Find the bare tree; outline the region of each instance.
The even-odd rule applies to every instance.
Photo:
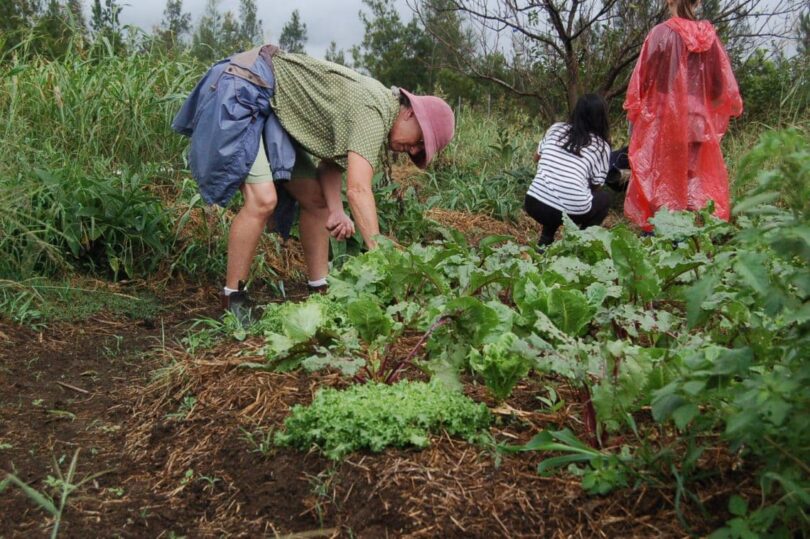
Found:
[[[424,23],[436,9],[456,12],[477,35],[478,52],[474,55],[459,50],[456,61],[471,76],[492,82],[516,94],[536,99],[545,113],[551,117],[563,101],[570,109],[583,90],[598,91],[609,98],[623,94],[630,74],[646,35],[653,26],[663,21],[667,14],[665,2],[639,2],[635,0],[448,0],[438,4],[433,0],[408,0],[409,5]],[[802,0],[767,1],[761,0],[704,0],[706,14],[721,30],[723,37],[742,49],[757,46],[766,40],[788,36],[790,29],[789,22],[804,6]],[[435,27],[424,25],[435,38],[451,48],[451,41]],[[502,69],[505,61],[509,69]]]

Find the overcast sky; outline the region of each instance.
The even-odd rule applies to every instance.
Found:
[[[298,9],[302,20],[307,26],[308,36],[307,51],[310,55],[321,57],[333,39],[339,47],[346,50],[362,41],[364,30],[363,25],[358,16],[358,12],[364,7],[361,0],[257,0],[258,13],[263,25],[266,41],[277,42],[283,26],[289,19],[293,10]],[[161,22],[166,0],[121,0],[118,4],[123,6],[120,22],[138,26],[148,31]],[[197,25],[207,0],[183,0],[183,9],[192,15],[193,24]],[[220,0],[219,8],[222,13],[229,10],[238,16],[238,0]],[[405,0],[393,0],[404,21],[410,21],[412,15]],[[89,19],[91,0],[84,0],[85,14]]]

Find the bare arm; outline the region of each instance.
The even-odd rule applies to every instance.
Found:
[[[339,240],[343,240],[353,235],[355,231],[354,224],[344,212],[341,196],[342,180],[342,170],[333,164],[321,162],[318,167],[318,177],[327,206],[329,213],[326,226],[332,236]]]
[[[535,152],[535,153],[533,156],[533,160],[535,163],[539,162],[541,155],[539,152]]]
[[[372,191],[373,168],[365,158],[355,152],[348,152],[347,184],[347,195],[351,211],[367,247],[372,250],[377,245],[374,239],[380,233],[375,200]]]
[[[318,178],[321,184],[325,200],[328,208],[330,212],[342,211],[343,207],[341,198],[342,176],[342,172],[338,166],[322,161],[318,166]]]

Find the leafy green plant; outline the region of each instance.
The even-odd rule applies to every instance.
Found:
[[[353,386],[345,390],[321,389],[309,406],[295,405],[285,423],[285,430],[275,433],[275,443],[307,450],[315,444],[330,458],[339,459],[351,452],[363,449],[379,452],[388,447],[426,447],[429,443],[429,435],[444,430],[449,434],[475,441],[490,424],[490,415],[485,405],[475,403],[460,393],[449,391],[441,385],[404,381],[394,385],[371,383]]]
[[[549,475],[559,468],[568,465],[569,471],[582,476],[582,488],[591,494],[607,494],[614,489],[628,486],[628,478],[632,473],[629,463],[634,459],[628,454],[616,454],[597,450],[582,442],[568,429],[557,431],[542,431],[525,444],[516,446],[506,445],[499,446],[499,451],[508,452],[538,451],[561,453],[564,455],[546,458],[538,464],[538,474]],[[575,467],[579,463],[587,465],[585,469]]]
[[[494,397],[499,400],[504,400],[510,395],[515,385],[526,376],[531,368],[532,362],[524,350],[518,350],[519,338],[512,333],[504,333],[496,342],[484,345],[482,353],[473,348],[469,355],[470,366],[475,373],[482,377],[487,387]]]

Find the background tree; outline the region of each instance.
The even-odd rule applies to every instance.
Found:
[[[365,28],[364,38],[360,46],[352,50],[355,66],[367,70],[370,75],[386,85],[397,85],[413,91],[419,89],[430,90],[432,86],[430,73],[428,67],[432,44],[426,33],[415,18],[407,24],[403,23],[391,0],[362,0],[371,13],[360,12],[360,16]]]
[[[123,52],[125,48],[120,18],[120,14],[122,7],[118,5],[117,0],[99,0],[94,0],[91,9],[91,26],[94,42],[99,45],[103,45],[108,46],[111,51],[115,53]]]
[[[344,49],[337,49],[336,41],[332,40],[328,48],[325,53],[325,60],[336,63],[342,65],[347,65],[346,55]]]
[[[294,53],[305,53],[305,46],[308,40],[306,24],[301,21],[299,12],[296,8],[292,13],[290,19],[283,27],[280,35],[279,46],[286,51]]]
[[[797,47],[799,54],[806,56],[810,56],[810,10],[809,10],[801,14],[797,22],[797,40],[798,44]]]
[[[218,49],[219,51],[218,58],[225,57],[235,53],[246,49],[247,47],[241,31],[240,22],[230,10],[225,12],[222,18],[222,24],[220,29],[220,33],[218,37]]]
[[[192,36],[191,54],[198,59],[205,63],[211,63],[220,58],[220,36],[222,28],[222,16],[218,9],[218,0],[207,0],[205,9],[198,23]]]
[[[17,46],[30,28],[40,10],[40,2],[37,0],[2,0],[0,3],[0,52],[4,52]]]
[[[191,34],[191,13],[183,13],[183,0],[167,0],[163,14],[163,18],[159,27],[155,29],[155,39],[161,46],[164,50],[171,51],[185,48],[187,36]]]
[[[632,0],[454,0],[438,3],[431,0],[407,0],[423,22],[429,19],[430,13],[438,10],[456,13],[477,33],[478,54],[472,55],[453,44],[452,36],[440,27],[426,25],[427,30],[449,48],[457,50],[457,62],[471,76],[497,84],[515,94],[534,98],[547,116],[555,116],[572,107],[581,92],[597,90],[609,98],[622,95],[646,34],[666,16],[663,2],[639,2]],[[758,0],[704,0],[706,12],[734,48],[738,42],[751,48],[753,42],[785,35],[787,18],[796,14],[802,5],[801,0],[790,0],[767,4]],[[498,55],[507,59],[512,76],[507,80],[486,68],[491,64],[483,60],[492,55]]]
[[[79,28],[68,6],[57,0],[49,0],[42,13],[38,15],[33,27],[33,36],[31,52],[47,58],[59,58],[63,56],[72,44],[74,35],[83,33],[83,29]]]
[[[491,85],[478,83],[466,74],[458,59],[460,56],[475,57],[476,49],[473,32],[465,26],[459,13],[448,9],[449,5],[447,0],[429,0],[424,3],[425,10],[417,22],[422,22],[427,39],[430,43],[430,52],[425,62],[429,77],[428,90],[439,91],[452,101],[462,97],[476,99],[485,92],[491,95]],[[443,36],[441,40],[436,38],[437,34]]]
[[[255,0],[240,0],[239,10],[240,18],[240,38],[243,43],[243,48],[248,49],[264,43],[264,33],[261,20],[257,17],[257,6]]]

